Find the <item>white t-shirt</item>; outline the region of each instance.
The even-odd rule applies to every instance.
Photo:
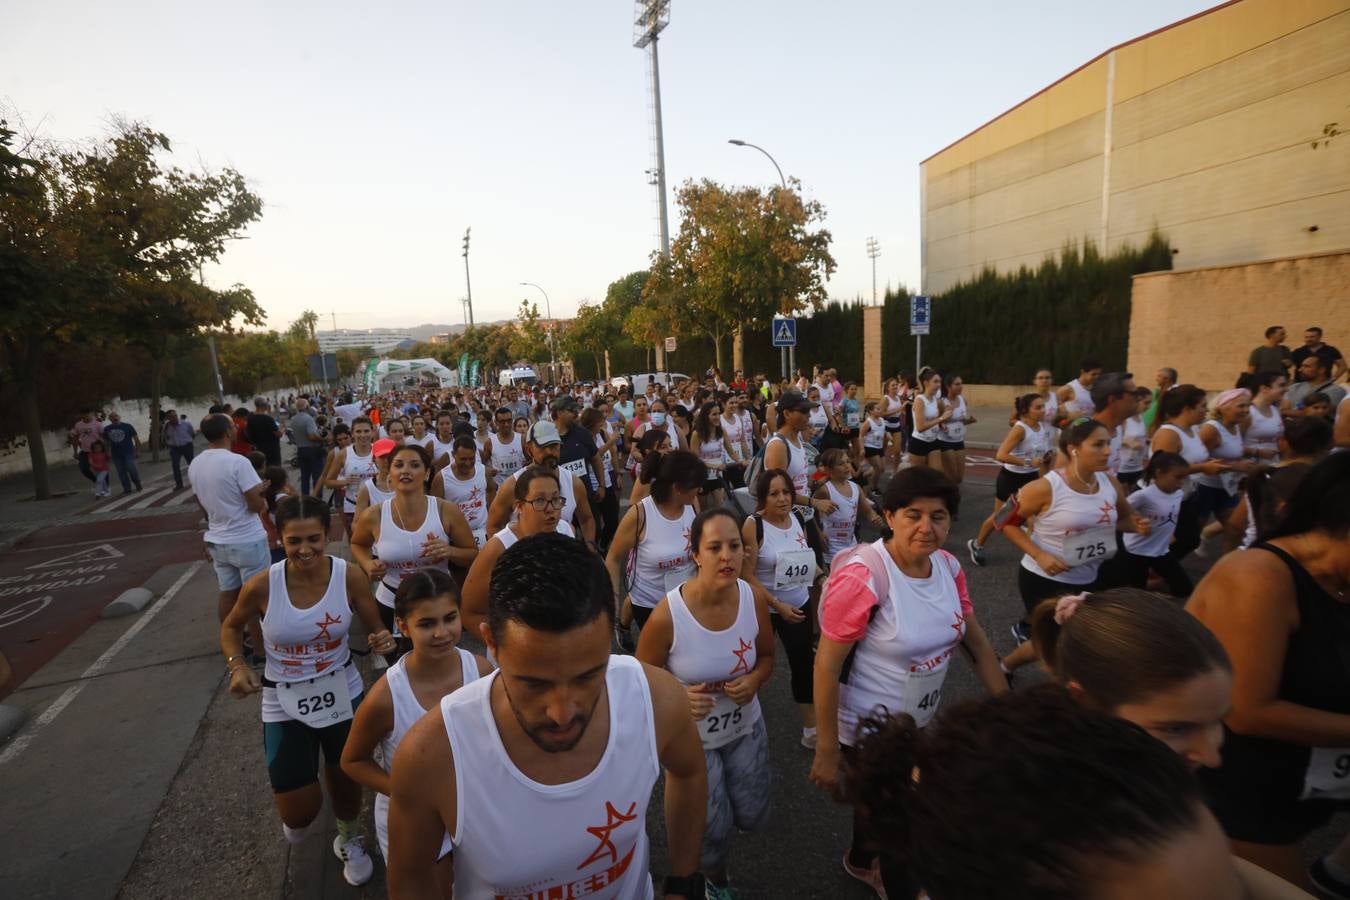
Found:
[[[208,528],[204,536],[206,542],[220,544],[243,544],[266,539],[266,532],[257,513],[249,510],[243,494],[260,483],[261,479],[246,457],[226,449],[210,448],[197,455],[189,467],[188,479],[197,498],[207,513]]]

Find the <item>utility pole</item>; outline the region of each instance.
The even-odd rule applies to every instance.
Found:
[[[653,113],[654,168],[649,170],[650,182],[657,188],[658,196],[660,255],[669,256],[670,246],[660,91],[658,48],[658,36],[669,24],[671,0],[636,0],[636,16],[634,26],[634,47],[649,50],[651,100]],[[656,371],[665,371],[664,345],[659,339],[656,343]]]
[[[869,237],[866,242],[866,246],[867,254],[872,262],[872,301],[874,306],[877,305],[876,264],[876,260],[880,253],[879,242],[873,237]]]
[[[469,330],[474,326],[472,303],[469,266],[470,233],[471,227],[466,227],[462,245],[463,247],[463,256],[465,261],[466,287],[467,327]]]

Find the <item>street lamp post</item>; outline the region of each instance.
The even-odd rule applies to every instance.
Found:
[[[546,313],[549,319],[548,336],[548,341],[550,352],[550,383],[556,383],[556,356],[553,335],[553,320],[551,314],[551,308],[547,293],[540,285],[530,282],[520,282],[521,286],[532,286],[540,290],[544,297],[546,305]]]
[[[749,147],[759,151],[767,157],[774,166],[779,176],[782,189],[786,192],[788,188],[781,168],[771,154],[766,150],[759,146],[740,139],[729,139],[728,143],[740,147]],[[795,346],[790,348],[780,348],[780,368],[782,377],[787,379],[789,370],[795,373],[796,369],[795,362]],[[789,311],[784,307],[783,311],[785,315]],[[786,303],[781,306],[786,307]]]

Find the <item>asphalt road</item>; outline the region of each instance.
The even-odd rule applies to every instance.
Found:
[[[172,551],[150,580],[158,595],[180,587],[149,619],[94,620],[50,636],[66,645],[6,700],[27,710],[32,720],[17,742],[0,747],[0,789],[6,797],[0,824],[0,871],[6,874],[3,895],[36,898],[343,898],[384,896],[383,867],[363,890],[343,884],[326,836],[312,838],[293,852],[283,841],[266,782],[256,699],[235,701],[225,693],[216,636],[213,576],[208,566],[184,560],[196,552],[190,534],[137,538],[166,530],[175,510],[156,517],[121,519],[115,536],[100,530],[79,547],[52,547],[13,554],[32,563],[106,543],[131,558]],[[763,830],[734,837],[731,858],[733,880],[743,898],[866,898],[870,893],[843,873],[839,862],[850,836],[850,815],[806,781],[812,753],[799,745],[800,728],[784,660],[761,695],[774,771],[772,813]],[[992,506],[992,472],[976,466],[963,488],[964,509],[946,544],[963,561],[978,618],[1001,654],[1013,649],[1008,627],[1022,615],[1015,582],[1017,554],[998,537],[989,544],[990,566],[977,568],[964,557],[964,545]],[[958,654],[944,689],[944,704],[982,694],[965,658]],[[668,870],[659,788],[648,813],[656,881]],[[1347,816],[1305,844],[1311,859],[1346,831]],[[130,564],[101,552],[119,566],[74,576],[117,571]],[[1025,669],[1019,687],[1043,677]]]

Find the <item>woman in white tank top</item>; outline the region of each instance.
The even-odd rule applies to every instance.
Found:
[[[1181,505],[1174,540],[1168,552],[1169,557],[1179,561],[1197,548],[1201,541],[1201,526],[1213,510],[1205,508],[1207,503],[1212,506],[1216,496],[1201,497],[1199,489],[1200,476],[1218,476],[1227,469],[1226,463],[1212,458],[1209,448],[1197,432],[1197,426],[1206,418],[1206,393],[1194,385],[1185,384],[1176,386],[1160,396],[1159,417],[1163,423],[1154,434],[1151,448],[1154,453],[1169,452],[1180,454],[1190,466],[1186,486],[1186,496]]]
[[[726,499],[724,473],[727,456],[724,433],[721,426],[721,413],[720,404],[709,400],[700,407],[694,421],[690,436],[690,450],[697,454],[707,469],[707,474],[702,492],[705,507],[720,506]]]
[[[530,466],[517,473],[512,483],[514,520],[489,539],[478,554],[464,579],[461,608],[466,628],[477,635],[479,624],[486,620],[489,588],[492,568],[502,553],[518,541],[536,534],[556,531],[575,538],[572,526],[560,518],[566,501],[560,488],[560,478],[569,475],[561,470]]]
[[[838,553],[857,544],[856,531],[860,514],[865,516],[873,527],[881,528],[885,524],[874,508],[872,502],[851,479],[857,471],[847,451],[836,448],[824,452],[818,461],[820,468],[829,476],[815,491],[815,497],[828,499],[836,509],[820,517],[821,533],[825,547],[824,563],[827,570],[831,562]]]
[[[912,409],[913,426],[909,444],[909,457],[911,465],[918,466],[937,465],[941,457],[929,457],[939,451],[940,427],[951,417],[941,397],[942,375],[926,366],[919,374],[919,384],[921,391],[914,399]]]
[[[322,480],[324,486],[344,491],[343,509],[345,527],[350,540],[353,523],[358,489],[362,482],[375,476],[379,470],[371,450],[374,437],[373,423],[362,415],[353,420],[351,427],[352,443],[348,447],[336,452],[330,460]]]
[[[965,467],[965,440],[967,426],[978,421],[970,412],[963,394],[963,379],[958,375],[948,374],[943,380],[948,420],[938,428],[938,442],[942,467],[946,475],[959,485],[963,480]]]
[[[376,593],[381,616],[389,629],[394,630],[393,596],[403,575],[430,566],[467,568],[478,553],[471,530],[462,513],[454,505],[424,493],[429,453],[417,445],[403,445],[391,453],[390,478],[396,493],[392,499],[365,512],[354,528],[351,543],[352,558],[371,578],[379,582]]]
[[[1062,444],[1068,463],[1018,490],[1017,521],[1006,524],[1000,531],[1023,555],[1018,572],[1019,591],[1027,614],[1042,600],[1092,589],[1114,586],[1100,583],[1099,575],[1103,563],[1118,551],[1117,530],[1146,535],[1151,532],[1151,520],[1134,513],[1122,487],[1109,473],[1110,435],[1106,426],[1092,419],[1065,429]],[[1009,671],[1036,659],[1024,627],[1013,628],[1024,643],[1003,661]],[[1019,523],[1035,516],[1035,534],[1028,534]]]
[[[784,470],[766,469],[761,477],[762,487],[757,496],[758,512],[745,520],[742,530],[745,553],[741,576],[769,608],[774,629],[783,642],[791,674],[791,689],[801,717],[803,747],[815,747],[815,715],[813,701],[812,668],[814,655],[812,645],[812,622],[807,616],[807,605],[821,573],[818,560],[799,515],[793,508],[794,487]]]
[[[1279,441],[1284,432],[1284,422],[1278,407],[1288,387],[1287,377],[1277,373],[1265,373],[1253,377],[1256,392],[1251,402],[1250,421],[1244,433],[1244,448],[1246,455],[1257,461],[1270,463],[1279,462]]]
[[[1244,478],[1254,465],[1246,460],[1243,431],[1249,420],[1251,393],[1241,388],[1224,392],[1217,397],[1211,411],[1211,418],[1199,429],[1198,436],[1208,449],[1211,459],[1223,462],[1227,470],[1214,475],[1202,473],[1196,476],[1200,520],[1202,524],[1211,513],[1215,520],[1202,531],[1202,538],[1223,532],[1222,552],[1229,552],[1238,546],[1242,537],[1242,529],[1235,519],[1231,528],[1228,523],[1242,498],[1240,489]]]
[[[641,627],[665,594],[693,575],[694,570],[690,531],[696,511],[694,504],[706,479],[706,467],[696,455],[688,451],[672,450],[655,459],[650,495],[628,510],[622,519],[606,557],[606,562],[614,586],[616,606],[631,607],[631,615]],[[626,623],[621,612],[619,624],[622,629]]]
[[[314,496],[287,496],[278,502],[276,520],[287,558],[249,579],[222,624],[221,639],[231,694],[240,698],[260,692],[265,752],[269,778],[285,835],[292,844],[303,841],[322,809],[324,797],[319,780],[319,746],[327,763],[325,780],[340,832],[333,846],[335,855],[344,862],[344,878],[355,886],[370,879],[374,865],[363,847],[360,822],[361,786],[347,777],[337,765],[363,690],[361,678],[351,660],[349,638],[353,610],[368,631],[370,648],[381,653],[393,651],[395,640],[382,624],[365,577],[345,561],[325,554],[331,515],[327,504]],[[266,666],[261,680],[242,655],[244,626],[261,617]]]
[[[698,727],[709,771],[707,810],[700,869],[712,885],[726,885],[728,846],[733,828],[750,832],[767,821],[772,777],[768,754],[768,742],[757,694],[773,671],[774,641],[766,607],[739,576],[744,553],[736,517],[726,508],[712,508],[700,514],[692,523],[691,536],[698,574],[667,593],[644,626],[635,657],[647,664],[668,669],[687,688],[691,713]]]
[[[462,632],[458,591],[449,575],[438,569],[417,570],[402,581],[395,597],[396,618],[401,632],[411,640],[412,650],[387,669],[384,677],[375,682],[356,714],[342,756],[342,769],[355,781],[375,793],[374,814],[377,838],[384,858],[388,858],[387,820],[390,789],[390,772],[395,752],[406,731],[430,709],[435,708],[442,698],[492,670],[488,661],[458,646]],[[442,856],[451,850],[447,836],[442,845]]]

